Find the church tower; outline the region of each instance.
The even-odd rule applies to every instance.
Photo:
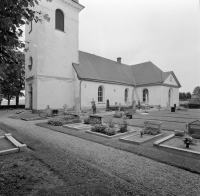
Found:
[[[72,65],[72,63],[79,63],[78,39],[79,37],[78,30],[79,32],[79,13],[84,7],[79,4],[78,0],[52,0],[52,2],[47,2],[46,0],[42,0],[33,8],[37,11],[41,11],[42,22],[32,22],[32,24],[26,25],[25,33],[25,38],[28,43],[26,45],[28,51],[25,56],[25,64],[26,62],[25,75],[26,79],[25,84],[25,105],[26,109],[32,109],[34,113],[43,110],[49,105],[51,109],[62,109],[64,104],[67,104],[69,108],[75,107],[75,101],[79,95],[76,82],[76,75]]]

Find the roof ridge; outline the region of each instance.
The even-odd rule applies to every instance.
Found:
[[[115,61],[101,56],[94,54],[93,54],[79,50],[79,52],[87,53],[87,54],[91,55],[95,55],[97,57],[111,61],[117,63],[115,64],[124,65],[130,67],[131,65],[126,64],[122,63],[120,64]]]

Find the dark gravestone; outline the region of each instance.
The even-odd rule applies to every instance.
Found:
[[[195,120],[197,121],[194,121],[188,124],[188,131],[189,135],[193,135],[194,134],[199,136],[200,138],[200,121],[199,120]]]
[[[109,100],[107,100],[106,105],[106,109],[108,112],[110,105]]]
[[[175,112],[175,108],[173,107],[171,107],[171,112]]]
[[[176,104],[174,104],[174,108],[176,109]]]

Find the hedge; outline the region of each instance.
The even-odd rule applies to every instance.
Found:
[[[187,108],[196,109],[200,109],[200,104],[198,103],[190,103],[186,104],[180,104],[180,106]]]

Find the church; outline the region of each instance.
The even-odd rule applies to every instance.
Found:
[[[179,89],[181,86],[173,71],[164,72],[150,61],[134,65],[125,65],[121,57],[116,58],[116,60],[107,59],[94,54],[87,53],[79,50],[79,12],[85,8],[81,5],[78,0],[55,0],[48,2],[45,0],[41,0],[39,4],[34,7],[35,10],[40,11],[45,19],[41,22],[33,22],[25,27],[26,47],[29,49],[25,56],[25,79],[25,105],[26,109],[30,109],[34,112],[39,112],[45,110],[48,104],[51,109],[61,110],[65,104],[71,109],[78,111],[85,109],[91,109],[91,101],[95,101],[97,108],[106,108],[106,104],[108,100],[111,106],[117,104],[124,106],[130,106],[134,100],[139,103],[157,107],[157,106],[166,107],[173,106],[174,104],[179,105]]]

